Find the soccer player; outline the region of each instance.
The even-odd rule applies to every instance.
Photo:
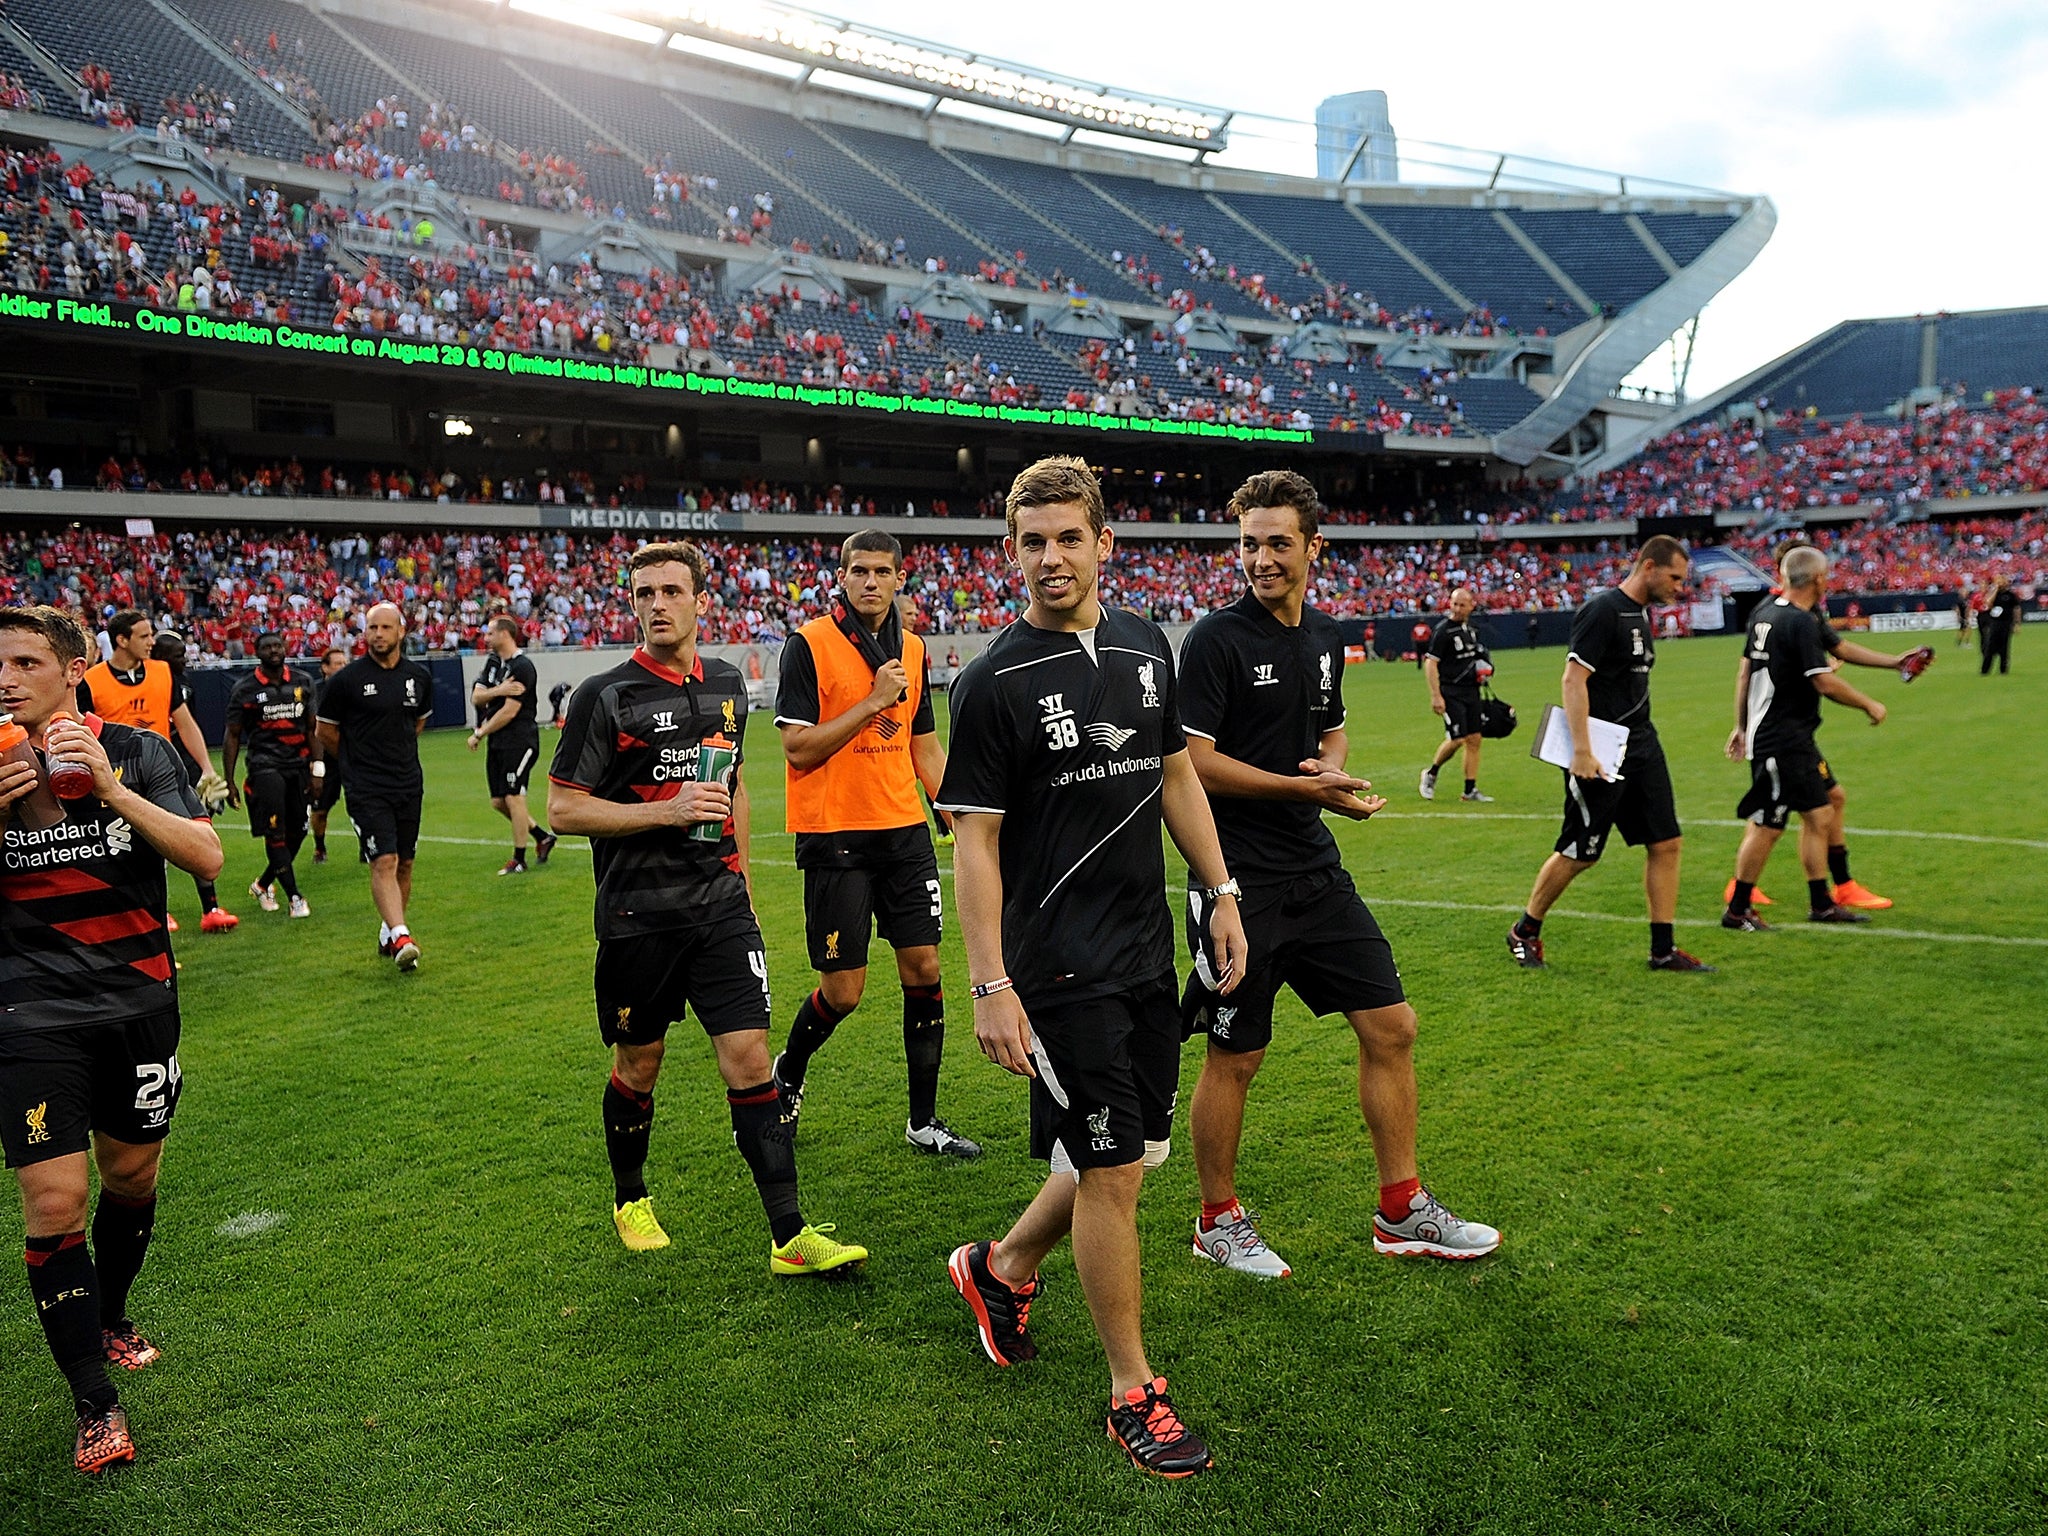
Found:
[[[384,601],[371,608],[364,623],[367,654],[352,661],[328,680],[318,707],[318,727],[323,754],[347,753],[347,808],[370,867],[373,900],[380,915],[379,953],[407,974],[417,969],[422,951],[406,924],[424,791],[417,739],[426,728],[433,709],[433,682],[427,669],[401,654],[406,625],[398,606]]]
[[[74,702],[90,641],[76,621],[59,609],[0,608],[0,705],[37,747],[87,764],[93,788],[77,800],[57,801],[32,762],[0,762],[0,920],[8,939],[0,948],[0,1146],[18,1181],[24,1215],[28,1280],[46,1340],[77,1407],[74,1466],[89,1475],[135,1459],[135,1443],[107,1366],[141,1370],[160,1357],[129,1316],[129,1294],[144,1263],[155,1221],[160,1154],[182,1090],[176,974],[166,927],[166,861],[204,880],[219,876],[222,848],[169,745],[155,733],[102,720],[52,720]],[[87,1238],[91,1153],[102,1187]]]
[[[1412,1054],[1417,1025],[1387,941],[1343,868],[1323,810],[1362,821],[1387,803],[1345,770],[1344,641],[1335,619],[1305,603],[1311,568],[1322,551],[1319,498],[1309,481],[1288,471],[1252,475],[1231,498],[1249,590],[1239,601],[1198,621],[1182,646],[1178,698],[1191,761],[1207,793],[1226,862],[1244,887],[1241,909],[1252,956],[1251,970],[1228,1000],[1219,995],[1199,958],[1182,1003],[1183,1020],[1209,1037],[1189,1116],[1202,1201],[1192,1243],[1195,1255],[1264,1278],[1290,1274],[1236,1196],[1236,1166],[1248,1091],[1272,1037],[1274,999],[1284,983],[1316,1014],[1343,1013],[1359,1042],[1358,1093],[1380,1173],[1372,1242],[1379,1253],[1458,1260],[1482,1257],[1500,1245],[1496,1229],[1451,1214],[1420,1183],[1415,1155],[1417,1091]],[[1191,890],[1190,919],[1204,909]]]
[[[550,723],[553,728],[559,729],[565,724],[564,706],[571,692],[571,686],[565,679],[557,682],[549,692],[549,699],[551,710],[551,719]]]
[[[1801,545],[1787,552],[1779,566],[1786,591],[1750,614],[1744,660],[1747,664],[1747,716],[1738,734],[1752,763],[1752,785],[1738,806],[1738,815],[1748,820],[1736,858],[1735,879],[1722,920],[1724,927],[1740,931],[1764,931],[1768,926],[1757,913],[1751,899],[1767,858],[1793,812],[1801,817],[1800,856],[1808,881],[1811,921],[1836,924],[1868,922],[1866,913],[1835,901],[1829,877],[1828,852],[1835,815],[1830,795],[1837,787],[1816,742],[1823,696],[1865,711],[1873,725],[1882,723],[1887,708],[1842,681],[1834,672],[1816,615],[1825,596],[1828,560],[1819,550]]]
[[[533,822],[527,805],[527,785],[539,752],[538,679],[533,662],[521,651],[518,621],[503,614],[492,621],[488,642],[491,652],[472,690],[472,702],[479,710],[479,721],[468,737],[467,746],[472,753],[487,740],[486,775],[492,809],[510,820],[513,836],[513,856],[498,872],[501,876],[525,873],[529,835],[533,839],[538,864],[546,864],[558,840],[544,827]]]
[[[786,816],[804,878],[807,942],[818,985],[801,1004],[774,1069],[795,1120],[801,1109],[811,1058],[862,999],[871,926],[893,947],[903,994],[903,1032],[909,1080],[908,1143],[919,1151],[965,1158],[979,1156],[979,1145],[951,1130],[935,1113],[945,1027],[938,951],[943,907],[935,850],[918,794],[920,782],[936,798],[946,768],[929,693],[929,661],[922,640],[905,625],[896,598],[903,577],[901,544],[885,531],[864,529],[844,541],[837,575],[840,591],[829,612],[803,625],[783,646],[775,716],[787,762]]]
[[[312,766],[319,758],[313,682],[289,668],[281,635],[268,631],[256,639],[257,666],[237,683],[230,695],[223,747],[223,768],[230,806],[239,806],[241,794],[247,794],[251,835],[263,839],[267,861],[264,873],[249,887],[263,911],[276,911],[280,905],[274,887],[283,887],[292,918],[310,917],[310,906],[298,888],[293,863],[305,837]],[[237,791],[235,768],[245,739],[248,752],[248,781]]]
[[[1420,793],[1425,800],[1433,800],[1439,771],[1452,755],[1462,749],[1464,780],[1461,801],[1492,804],[1492,798],[1477,789],[1481,749],[1481,685],[1493,670],[1488,649],[1469,621],[1477,600],[1472,590],[1460,586],[1451,593],[1448,617],[1436,629],[1427,648],[1423,669],[1430,688],[1432,711],[1444,719],[1446,738],[1421,776]]]
[[[955,817],[957,891],[981,1050],[1005,1070],[1030,1077],[1031,1153],[1050,1162],[1050,1177],[1005,1237],[962,1245],[949,1256],[949,1277],[971,1309],[985,1354],[1004,1367],[1036,1355],[1027,1327],[1042,1260],[1071,1231],[1076,1269],[1110,1368],[1109,1434],[1140,1469],[1170,1478],[1196,1475],[1212,1465],[1205,1443],[1185,1426],[1144,1352],[1136,1207],[1144,1171],[1167,1157],[1181,1044],[1171,922],[1163,899],[1162,819],[1201,889],[1221,989],[1234,989],[1248,962],[1236,895],[1179,725],[1172,653],[1156,624],[1100,603],[1097,578],[1114,545],[1097,478],[1078,458],[1046,458],[1019,473],[1008,493],[1006,552],[1024,575],[1029,605],[961,674],[951,691],[953,732],[940,805]]]
[[[1870,891],[1851,875],[1845,825],[1846,793],[1823,761],[1820,769],[1829,794],[1830,819],[1826,830],[1827,860],[1835,904],[1856,909],[1885,910],[1895,905],[1891,899]],[[1901,654],[1885,653],[1842,638],[1829,621],[1824,602],[1811,609],[1832,668],[1845,664],[1896,671],[1908,683],[1927,669],[1937,656],[1932,646],[1921,646]],[[1747,645],[1737,667],[1734,727],[1725,747],[1730,761],[1747,761],[1751,663]],[[1799,539],[1780,545],[1775,554],[1781,582],[1774,596],[1784,591],[1783,561],[1794,549],[1815,547]],[[1774,904],[1759,889],[1751,891],[1750,905],[1757,908]],[[1724,902],[1733,903],[1736,884],[1732,876],[1724,892]]]
[[[190,694],[181,670],[153,657],[155,630],[146,613],[132,609],[116,613],[107,623],[111,656],[87,669],[79,699],[91,698],[91,712],[114,723],[151,731],[179,749],[203,771],[210,771],[211,756],[189,705]],[[239,919],[221,906],[214,880],[195,880],[202,907],[201,932],[214,933],[235,929]]]
[[[1989,676],[1995,659],[2001,676],[2009,673],[2011,637],[2019,618],[2019,604],[2009,577],[2001,575],[1986,601],[1979,619],[1979,635],[1982,660],[1979,674]]]
[[[1525,912],[1508,931],[1507,946],[1516,963],[1533,969],[1545,965],[1542,920],[1573,879],[1599,861],[1612,830],[1619,828],[1628,844],[1646,849],[1645,885],[1650,923],[1650,969],[1704,973],[1715,969],[1675,946],[1674,933],[1682,840],[1668,768],[1650,710],[1649,676],[1656,660],[1649,606],[1675,602],[1689,571],[1689,556],[1677,539],[1658,534],[1644,542],[1627,578],[1589,600],[1575,613],[1561,696],[1574,741],[1573,763],[1565,771],[1564,824],[1553,853],[1539,871]],[[1619,782],[1607,777],[1589,745],[1589,717],[1630,728]]]
[[[314,842],[314,863],[323,865],[327,859],[326,836],[330,812],[341,796],[343,785],[341,754],[337,751],[330,756],[316,759],[312,771],[314,785],[309,815],[309,822]],[[316,714],[329,680],[347,665],[351,658],[347,648],[336,646],[327,649],[322,657],[320,677],[316,685],[315,700]],[[367,863],[367,854],[359,846],[359,860]]]
[[[666,1034],[689,1007],[710,1037],[727,1096],[734,1140],[753,1176],[771,1228],[771,1275],[826,1274],[862,1264],[868,1250],[833,1239],[831,1226],[806,1223],[800,1208],[791,1109],[773,1079],[767,1041],[771,1009],[765,947],[751,899],[749,802],[740,775],[749,697],[736,667],[698,652],[696,631],[707,599],[703,556],[687,541],[644,544],[628,562],[629,591],[642,643],[626,662],[585,679],[575,692],[550,771],[550,819],[559,831],[590,838],[597,886],[595,993],[599,1030],[614,1059],[602,1100],[606,1147],[615,1182],[614,1226],[627,1249],[647,1252],[670,1243],[655,1215],[644,1174]]]

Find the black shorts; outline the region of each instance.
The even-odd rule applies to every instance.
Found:
[[[395,854],[402,862],[415,858],[420,825],[422,800],[416,796],[393,796],[352,789],[348,797],[348,811],[364,852],[371,860]]]
[[[1108,997],[1027,1009],[1034,1039],[1033,1060],[1037,1073],[1030,1088],[1030,1153],[1060,1173],[1143,1162],[1150,1168],[1164,1161],[1170,1147],[1171,1123],[1177,1097],[1182,1037],[1171,972]]]
[[[763,938],[755,917],[746,913],[699,927],[604,941],[598,945],[594,979],[598,1023],[605,1045],[641,1045],[664,1039],[671,1024],[682,1020],[687,1005],[709,1036],[769,1028],[771,1004]]]
[[[1183,1033],[1205,1033],[1221,1049],[1240,1053],[1264,1050],[1272,1038],[1274,1000],[1284,984],[1317,1016],[1394,1006],[1406,1000],[1391,948],[1345,870],[1335,867],[1272,885],[1254,885],[1240,905],[1251,957],[1249,973],[1229,995],[1216,993],[1207,930],[1208,912],[1199,891],[1189,892],[1189,944],[1198,959],[1182,998]]]
[[[158,1143],[167,1135],[180,1095],[183,1078],[176,1054],[180,1036],[179,1014],[173,1009],[142,1017],[45,1031],[0,1029],[0,1139],[7,1167],[19,1167],[88,1150],[93,1133],[134,1144]]]
[[[1443,718],[1447,738],[1455,740],[1481,733],[1482,699],[1476,691],[1467,693],[1444,690],[1443,695],[1446,708]]]
[[[250,770],[243,787],[252,837],[287,841],[303,832],[309,807],[307,801],[307,773],[302,769],[266,768]]]
[[[871,926],[888,945],[897,950],[939,945],[942,928],[942,889],[934,847],[925,826],[904,829],[908,836],[890,838],[889,856],[860,861],[836,860],[829,866],[804,868],[804,894],[807,942],[812,970],[826,972],[866,967]]]
[[[1632,740],[1624,757],[1620,782],[1578,779],[1566,771],[1563,826],[1554,848],[1569,859],[1595,863],[1604,853],[1610,832],[1618,828],[1629,845],[1640,846],[1673,840],[1681,835],[1668,767],[1660,745],[1653,737],[1647,747]]]
[[[330,812],[341,799],[343,791],[342,777],[337,763],[332,758],[324,761],[325,775],[313,777],[311,781],[310,810],[322,814]]]
[[[505,740],[501,734],[494,734],[485,740],[487,785],[491,798],[525,795],[539,752],[539,738]]]
[[[1751,786],[1737,806],[1737,816],[1761,826],[1784,829],[1791,814],[1811,811],[1827,805],[1835,782],[1824,760],[1817,751],[1776,750],[1753,757]]]

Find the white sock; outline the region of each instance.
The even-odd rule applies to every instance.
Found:
[[[386,924],[380,923],[380,946],[387,944],[391,941],[393,930]]]

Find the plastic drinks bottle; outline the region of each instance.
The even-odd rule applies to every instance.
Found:
[[[706,784],[721,783],[730,791],[733,786],[736,753],[732,743],[721,735],[715,735],[700,742],[697,760],[698,782]],[[691,823],[687,834],[690,839],[716,843],[724,838],[724,824],[721,820]]]
[[[92,769],[83,760],[46,753],[46,764],[49,786],[60,800],[76,800],[90,794],[92,789]],[[51,717],[50,725],[63,721],[78,723],[78,716],[67,711],[61,711]]]
[[[0,762],[25,762],[37,770],[37,785],[28,795],[14,802],[11,810],[14,820],[23,828],[30,831],[44,830],[63,820],[65,814],[44,776],[42,763],[30,742],[27,730],[15,723],[10,715],[0,713]]]

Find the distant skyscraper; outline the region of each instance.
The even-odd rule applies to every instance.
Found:
[[[1325,99],[1317,108],[1317,176],[1324,179],[1338,179],[1362,139],[1367,143],[1347,178],[1353,182],[1391,183],[1399,180],[1396,136],[1389,117],[1388,97],[1383,90],[1350,93]]]

